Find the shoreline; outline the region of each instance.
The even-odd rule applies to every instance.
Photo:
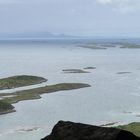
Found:
[[[1,106],[3,110],[1,111],[0,114],[0,116],[2,112],[2,114],[7,114],[13,112],[13,109],[15,108],[9,108],[7,112],[7,107],[6,110],[4,107],[3,103],[6,103],[6,106],[8,103],[8,106],[12,106],[12,104],[19,103],[17,102],[28,100],[34,100],[42,98],[40,95],[45,94],[47,94],[59,91],[70,90],[79,89],[88,87],[92,87],[88,84],[80,83],[61,83],[59,84],[51,85],[43,87],[36,88],[27,90],[25,90],[7,94],[3,93],[5,94],[0,94],[0,97],[5,97],[3,96],[11,95],[11,97],[7,97],[1,100],[0,101],[3,102]],[[5,109],[5,111],[3,111],[4,109]]]
[[[32,86],[34,85],[43,83],[48,81],[48,80],[42,77],[29,75],[15,75],[17,76],[13,76],[5,78],[0,79],[0,90],[8,90],[17,88],[21,88],[27,86]]]
[[[16,112],[16,110],[14,108],[13,110],[3,111],[5,112],[0,112],[0,115],[3,115]]]

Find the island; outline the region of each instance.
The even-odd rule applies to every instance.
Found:
[[[117,72],[117,74],[130,74],[132,72]]]
[[[93,70],[91,69],[96,69],[96,67],[92,67],[91,66],[83,68],[86,70],[91,70],[89,69]]]
[[[91,72],[80,69],[63,69],[65,70],[61,70],[65,73],[89,73]]]
[[[80,47],[92,49],[96,49],[94,50],[99,49],[105,49],[112,48],[116,48],[127,49],[125,48],[130,49],[139,49],[140,48],[140,44],[139,43],[135,43],[131,42],[133,43],[123,42],[119,42],[109,43],[105,42],[103,43],[99,44],[101,43],[92,43],[82,44],[78,46]]]
[[[124,48],[133,49],[139,49],[140,48],[140,44],[128,43],[120,43],[121,48],[120,46],[120,48],[124,49],[122,48],[126,49]]]
[[[59,83],[61,84],[49,85],[42,87],[31,89],[19,91],[11,93],[6,93],[0,94],[0,98],[3,98],[0,100],[2,105],[0,105],[0,114],[2,114],[12,112],[13,110],[12,104],[16,103],[20,101],[27,100],[40,99],[41,97],[40,95],[42,94],[55,92],[59,91],[70,90],[83,88],[90,87],[90,85],[89,84],[79,83]],[[8,112],[7,111],[8,109]]]
[[[97,44],[88,44],[84,45],[79,45],[79,47],[91,49],[97,50],[95,49],[99,50],[97,49],[101,50],[104,49],[102,50],[106,49],[107,49],[107,48],[101,45]]]
[[[0,90],[11,89],[20,87],[32,85],[37,84],[39,84],[47,81],[48,80],[42,77],[35,76],[25,75],[20,75],[18,76],[14,76],[6,78],[0,79]]]

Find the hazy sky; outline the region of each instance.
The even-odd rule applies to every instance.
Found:
[[[39,32],[43,32],[48,31],[54,33],[63,33],[72,35],[105,36],[132,36],[130,37],[140,36],[140,0],[0,0],[0,34],[7,33],[14,33]]]

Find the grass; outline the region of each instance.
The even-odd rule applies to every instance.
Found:
[[[107,48],[103,46],[99,46],[98,44],[88,44],[86,45],[82,45],[78,46],[81,47],[91,49],[96,49],[94,50],[98,49],[96,50],[101,49],[101,50],[104,49],[102,50],[106,49],[107,49]]]
[[[42,94],[55,92],[60,91],[67,90],[78,89],[88,87],[90,87],[90,85],[81,83],[59,83],[61,84],[51,85],[47,86],[33,89],[25,90],[12,93],[0,94],[0,97],[4,97],[5,96],[4,100],[3,98],[2,101],[3,103],[7,103],[11,105],[12,104],[19,102],[19,101],[28,100],[38,99],[42,97],[40,95]],[[7,95],[11,95],[11,97],[6,97]],[[4,108],[1,109],[6,111],[6,109]]]
[[[138,44],[133,44],[125,43],[120,44],[123,45],[119,48],[131,48],[129,49],[137,48],[135,49],[140,48],[140,45]]]
[[[35,76],[24,75],[20,75],[18,76],[14,76],[6,78],[0,79],[0,90],[9,89],[20,87],[32,85],[37,84],[48,81],[44,78]]]
[[[127,125],[118,126],[118,128],[123,129],[121,130],[125,130],[131,132],[137,136],[140,137],[140,122],[133,122],[135,123],[131,123]]]

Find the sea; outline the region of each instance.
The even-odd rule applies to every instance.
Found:
[[[140,48],[129,48],[109,47],[106,49],[96,49],[86,48],[86,45],[90,44],[111,43],[116,44],[121,42],[130,43],[140,43],[140,39],[119,39],[121,40],[109,39],[80,39],[62,40],[60,39],[56,40],[50,39],[52,40],[20,40],[0,41],[0,78],[3,78],[18,75],[29,75],[40,76],[49,80],[41,85],[34,85],[34,87],[57,84],[60,83],[86,83],[91,85],[91,87],[74,90],[54,92],[55,93],[41,95],[42,99],[34,100],[22,101],[13,105],[17,112],[1,115],[0,116],[0,140],[39,140],[51,133],[53,126],[60,120],[77,122],[95,125],[113,124],[116,126],[126,124],[133,122],[140,122]],[[87,69],[88,73],[64,73],[63,69],[79,69],[83,70],[87,67],[96,67],[96,69]],[[33,88],[32,86],[28,86],[21,89],[14,89],[19,90]],[[84,48],[80,46],[84,44]],[[5,91],[0,91],[1,94]]]

